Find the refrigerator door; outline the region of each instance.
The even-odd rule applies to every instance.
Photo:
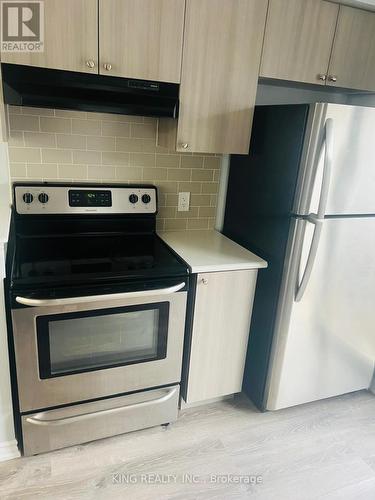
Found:
[[[363,389],[367,389],[370,385],[374,370],[375,350],[375,310],[374,306],[375,288],[375,217],[360,217],[356,218],[328,219],[321,221],[294,219],[290,240],[290,253],[286,263],[276,323],[269,378],[266,394],[266,409],[274,410]],[[307,279],[301,289],[304,274]],[[306,267],[312,272],[306,274]]]
[[[330,104],[318,104],[312,110],[314,116],[313,123],[305,138],[305,149],[306,153],[301,163],[300,180],[300,188],[297,192],[295,207],[295,213],[299,215],[307,215],[311,213],[317,213],[324,173],[324,154],[326,145],[325,126],[328,120],[332,120],[333,135],[332,146],[332,168],[325,215],[358,215],[375,214],[375,170],[374,166],[375,150],[375,142],[373,138],[375,127],[375,108]]]

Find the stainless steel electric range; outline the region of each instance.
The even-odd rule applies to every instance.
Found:
[[[14,202],[8,253],[6,285],[10,336],[10,350],[18,440],[25,456],[151,426],[168,423],[177,417],[189,275],[188,267],[156,235],[157,190],[152,186],[123,186],[47,184],[15,184],[13,188]]]

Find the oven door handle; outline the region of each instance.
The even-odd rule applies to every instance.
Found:
[[[92,303],[109,300],[149,297],[157,295],[168,295],[177,292],[185,287],[186,283],[182,282],[174,286],[160,289],[156,289],[110,294],[86,296],[72,297],[53,299],[37,299],[19,296],[16,297],[16,302],[23,305],[36,307],[47,306],[53,306],[74,305],[84,303]]]
[[[43,419],[43,413],[37,414],[31,417],[27,417],[26,420],[28,423],[40,426],[57,426],[82,421],[99,416],[114,414],[123,411],[137,408],[144,408],[158,404],[164,403],[169,400],[175,395],[177,388],[175,387],[171,389],[164,395],[158,398],[128,405],[91,412],[81,414],[72,416],[53,419]]]

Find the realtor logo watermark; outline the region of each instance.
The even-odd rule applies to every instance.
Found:
[[[44,48],[44,1],[13,1],[1,1],[1,50],[4,52],[43,52]]]

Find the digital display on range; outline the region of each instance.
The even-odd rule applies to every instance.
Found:
[[[91,190],[69,190],[69,206],[74,207],[112,207],[112,202],[111,191],[97,190],[89,191]]]

